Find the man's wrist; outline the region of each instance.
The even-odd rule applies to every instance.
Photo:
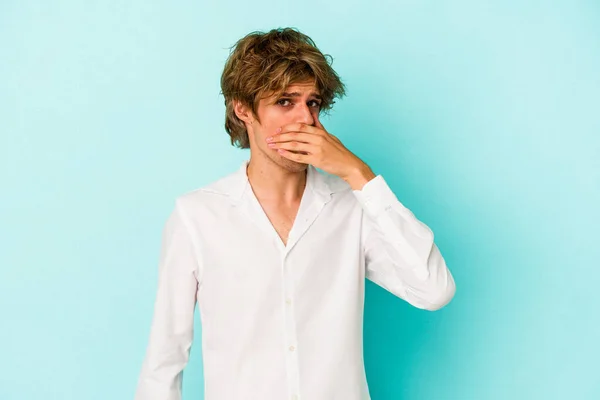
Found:
[[[369,166],[363,162],[364,163],[359,164],[356,166],[352,167],[347,175],[342,177],[351,187],[354,190],[361,190],[365,184],[372,180],[376,176]]]

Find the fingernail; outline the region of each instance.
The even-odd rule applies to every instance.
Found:
[[[267,142],[271,142],[273,139],[273,137],[271,136],[269,137],[267,137],[266,140]]]
[[[281,131],[281,127],[279,127],[276,131],[276,133],[280,133]]]

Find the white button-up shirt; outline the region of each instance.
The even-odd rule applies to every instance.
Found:
[[[136,400],[181,400],[182,372],[188,360],[193,338],[193,318],[196,301],[200,311],[206,400],[370,400],[363,360],[363,314],[365,277],[418,308],[436,310],[447,304],[455,293],[454,281],[434,240],[433,232],[399,201],[380,174],[359,190],[354,190],[341,178],[308,167],[306,187],[286,245],[282,242],[254,194],[247,177],[245,160],[239,170],[209,185],[179,196],[164,228],[156,299],[148,347],[137,387]]]

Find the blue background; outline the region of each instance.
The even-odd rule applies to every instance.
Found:
[[[218,81],[230,45],[250,31],[293,25],[313,38],[322,51],[335,57],[333,65],[348,86],[348,95],[323,122],[326,128],[384,176],[401,201],[430,226],[458,285],[452,304],[435,313],[417,310],[368,281],[365,323],[365,359],[373,400],[490,399],[600,399],[599,234],[600,166],[600,4],[596,1],[399,1],[255,2],[147,1],[1,1],[0,6],[0,342],[0,400],[132,399],[148,338],[155,292],[161,230],[176,196],[210,182],[238,168],[249,152],[231,147],[223,127],[224,109]],[[203,388],[199,322],[195,342],[184,378],[184,399],[201,399]]]

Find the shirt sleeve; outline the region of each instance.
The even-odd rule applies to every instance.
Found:
[[[198,260],[197,247],[192,239],[186,218],[177,200],[175,206],[164,226],[159,264],[158,285],[155,299],[153,316],[148,344],[137,386],[135,400],[181,400],[183,370],[188,361],[193,338],[193,322],[200,271]]]
[[[455,292],[455,283],[446,263],[434,241],[434,235],[427,225],[420,221],[398,200],[381,175],[378,175],[358,190],[353,190],[354,194],[363,208],[362,238],[364,249],[366,269],[366,278],[370,280],[416,307],[433,311],[441,308],[450,302]]]

